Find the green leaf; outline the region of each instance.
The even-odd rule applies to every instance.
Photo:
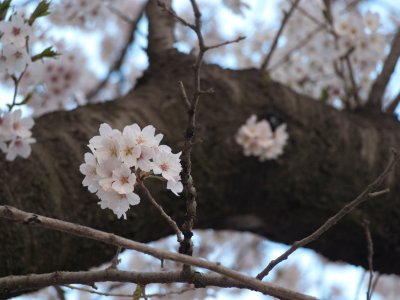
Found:
[[[136,288],[133,294],[132,300],[139,300],[141,297],[143,293],[143,286],[142,286],[138,284],[136,287]]]
[[[262,83],[265,85],[267,85],[269,82],[270,84],[271,78],[268,72],[264,71],[266,72],[263,72],[262,76],[261,80],[262,78]]]
[[[329,97],[329,95],[328,88],[323,88],[321,92],[320,99],[321,101],[326,103]]]
[[[49,10],[50,2],[46,0],[42,0],[38,5],[32,14],[28,22],[30,26],[31,25],[32,25],[36,19],[42,17],[46,16],[50,13]]]
[[[62,55],[61,54],[55,51],[52,46],[50,46],[42,51],[41,53],[34,55],[31,59],[33,62],[39,60],[39,59],[48,58],[54,58],[60,55]]]
[[[7,0],[0,2],[0,20],[4,20],[7,14],[9,8],[10,8],[12,0]]]
[[[20,105],[24,105],[28,103],[32,97],[33,93],[28,93],[23,100],[19,103],[17,104]]]

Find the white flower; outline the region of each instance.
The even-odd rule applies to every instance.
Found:
[[[24,71],[31,61],[31,59],[27,52],[25,47],[19,47],[12,44],[4,44],[2,52],[2,58],[0,61],[0,65],[2,69],[7,69],[8,74],[12,75],[13,74],[18,74]]]
[[[4,153],[8,152],[7,151],[7,143],[6,145],[5,141],[1,136],[0,134],[0,150]]]
[[[108,208],[112,210],[116,214],[118,218],[124,217],[126,220],[126,213],[130,206],[131,205],[136,205],[140,203],[140,199],[138,195],[134,193],[124,194],[120,194],[116,192],[112,191],[107,192],[103,190],[99,190],[96,195],[100,198],[101,201],[99,203],[102,209]]]
[[[22,138],[30,137],[32,134],[30,130],[33,127],[34,123],[33,119],[31,117],[27,117],[21,118],[22,111],[19,109],[11,113],[12,119],[12,129],[14,134]]]
[[[133,192],[135,183],[136,183],[136,178],[135,174],[131,173],[130,169],[124,165],[113,171],[113,178],[114,182],[112,184],[112,188],[117,192],[120,194],[128,194],[132,192]]]
[[[83,186],[87,186],[89,191],[94,194],[99,188],[99,182],[98,184],[99,177],[96,170],[97,168],[97,161],[94,155],[90,153],[85,153],[84,157],[85,159],[85,163],[81,164],[80,167],[80,172],[85,175],[85,177],[83,181]]]
[[[1,137],[5,140],[9,140],[13,138],[14,136],[13,125],[12,127],[13,121],[12,114],[8,112],[6,112],[2,115],[2,117],[0,113],[0,137]]]
[[[260,156],[260,160],[262,161],[266,159],[275,159],[281,155],[286,144],[289,136],[286,130],[286,124],[283,124],[276,128],[274,132],[273,142],[270,147],[266,147]]]
[[[271,146],[273,142],[272,139],[273,133],[269,124],[267,121],[263,120],[259,122],[256,122],[257,117],[253,114],[239,130],[236,136],[236,142],[243,146],[245,155],[248,156],[252,155],[256,156],[260,156],[264,149]]]
[[[106,191],[111,191],[112,189],[112,183],[114,182],[113,173],[114,170],[120,167],[122,163],[117,159],[116,158],[112,158],[98,164],[96,168],[96,171],[100,178],[99,181],[99,185]]]
[[[183,190],[183,186],[181,182],[180,183],[180,178],[176,180],[168,180],[167,183],[167,189],[171,190],[174,194],[178,196]]]
[[[364,17],[364,25],[373,32],[374,32],[379,28],[380,24],[380,17],[378,13],[374,13],[370,11],[368,11]]]
[[[159,134],[155,136],[155,130],[154,126],[150,125],[144,127],[141,131],[138,125],[137,124],[133,124],[131,128],[135,134],[135,141],[137,145],[149,147],[154,147],[158,146],[163,136],[162,134]]]
[[[130,127],[126,126],[123,131],[122,137],[121,137],[119,145],[120,145],[120,156],[123,163],[128,167],[132,167],[136,166],[137,162],[137,160],[140,156],[141,152],[141,147],[137,145],[136,141],[135,140],[136,136],[136,132]]]
[[[137,160],[137,168],[141,170],[146,172],[150,172],[152,167],[151,159],[154,157],[154,150],[155,149],[143,146],[142,145],[140,155]]]
[[[85,163],[81,164],[80,169],[81,173],[85,175],[83,185],[88,187],[90,192],[97,192],[96,194],[101,200],[99,203],[102,208],[110,208],[117,216],[126,218],[126,213],[130,205],[137,205],[140,201],[139,196],[133,192],[136,182],[136,172],[141,171],[141,176],[148,176],[152,170],[154,174],[159,174],[167,180],[167,188],[177,195],[182,192],[183,188],[180,176],[181,169],[180,158],[181,153],[173,154],[170,147],[163,145],[159,145],[162,138],[162,134],[155,135],[155,128],[150,125],[141,130],[137,124],[130,125],[125,127],[122,133],[118,130],[112,129],[108,124],[102,123],[99,129],[100,134],[91,138],[88,145],[92,153],[85,153]],[[0,150],[3,147],[0,138]]]
[[[170,180],[175,180],[175,178],[179,177],[180,173],[182,169],[180,162],[180,158],[181,152],[174,154],[170,152],[163,151],[159,151],[154,157],[154,161],[152,167],[154,174],[161,174],[165,179]]]
[[[96,136],[92,138],[89,142],[89,148],[94,152],[99,163],[101,163],[109,159],[114,158],[118,159],[120,154],[119,145],[119,141],[121,137],[121,131],[112,129],[108,124],[103,123],[100,127],[100,136]]]
[[[240,127],[236,136],[236,142],[243,147],[244,154],[247,156],[253,155],[259,157],[260,161],[263,161],[267,159],[275,159],[283,153],[283,149],[287,142],[288,136],[286,129],[286,124],[283,124],[278,127],[273,132],[270,125],[265,119],[258,122],[256,116],[252,115],[243,126]]]
[[[13,161],[18,155],[24,158],[27,158],[31,153],[31,148],[30,144],[35,142],[37,141],[33,138],[14,138],[16,139],[12,140],[7,150],[6,160]]]
[[[3,34],[1,40],[3,44],[13,44],[17,47],[24,47],[28,38],[30,37],[33,31],[31,26],[27,23],[26,23],[24,18],[18,15],[13,15],[10,21],[0,21],[0,30]]]

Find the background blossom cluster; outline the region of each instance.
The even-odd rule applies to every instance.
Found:
[[[357,9],[350,7],[339,1],[333,1],[328,14],[323,1],[319,0],[306,0],[300,2],[290,18],[283,32],[282,39],[282,44],[273,55],[268,70],[272,78],[288,85],[298,91],[331,103],[338,107],[353,108],[364,105],[368,95],[369,90],[376,75],[378,66],[385,56],[386,35],[380,31],[381,25],[379,14],[369,11],[362,13]],[[284,3],[283,9],[287,11],[291,4],[290,1]],[[357,93],[359,98],[353,96]]]
[[[94,136],[89,142],[90,153],[85,153],[85,162],[80,167],[81,173],[85,175],[83,185],[88,187],[89,191],[96,194],[101,199],[99,203],[102,209],[109,208],[120,218],[123,216],[126,220],[126,213],[131,205],[136,205],[140,202],[140,198],[135,192],[135,184],[139,181],[150,175],[155,175],[167,181],[167,188],[177,195],[183,190],[180,174],[182,168],[180,162],[180,157],[181,153],[173,154],[171,148],[165,145],[159,145],[164,135],[160,134],[155,134],[155,128],[149,125],[141,129],[136,123],[125,127],[122,132],[116,129],[112,129],[108,124],[102,123],[99,130],[100,135]]]
[[[2,35],[0,40],[1,44],[0,67],[0,72],[6,71],[10,75],[22,73],[31,61],[30,55],[28,51],[29,47],[27,46],[30,38],[33,33],[32,27],[28,23],[22,16],[16,14],[10,17],[12,18],[9,20],[0,21],[0,31]]]
[[[32,133],[30,129],[33,127],[34,123],[33,119],[30,117],[21,118],[21,110],[16,110],[12,112],[8,112],[0,113],[0,150],[6,154],[6,160],[12,161],[18,156],[25,158],[29,156],[31,152],[31,144],[35,142],[35,139],[31,137]]]
[[[281,155],[289,137],[286,128],[286,124],[280,124],[274,131],[269,122],[264,119],[257,122],[257,117],[253,114],[246,122],[245,124],[240,127],[236,136],[236,142],[243,147],[244,155],[249,156],[254,156],[258,157],[260,161],[275,159]]]

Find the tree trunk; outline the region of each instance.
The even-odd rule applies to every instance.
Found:
[[[360,192],[382,171],[389,158],[391,146],[400,148],[400,126],[392,116],[363,111],[353,112],[339,111],[322,103],[297,94],[280,84],[264,80],[259,70],[226,71],[214,65],[205,65],[202,72],[203,88],[214,88],[215,94],[202,97],[198,111],[199,132],[193,155],[193,175],[198,192],[198,216],[196,228],[250,230],[278,242],[291,243],[309,234]],[[113,232],[132,239],[145,242],[158,239],[171,233],[170,229],[145,199],[137,206],[130,209],[127,221],[118,219],[110,210],[101,210],[95,195],[89,193],[82,185],[83,176],[79,171],[88,140],[97,133],[100,124],[106,122],[117,128],[136,122],[142,125],[152,124],[165,135],[164,143],[170,145],[176,153],[182,149],[185,124],[187,118],[185,105],[180,96],[177,80],[183,80],[187,88],[191,88],[192,58],[171,50],[156,59],[132,93],[116,101],[82,107],[73,111],[52,113],[38,118],[33,132],[37,142],[29,159],[18,159],[14,162],[0,161],[0,202],[25,210]],[[371,230],[375,248],[374,266],[379,272],[400,274],[400,204],[400,189],[396,181],[399,174],[398,169],[386,182],[391,191],[388,195],[370,201],[348,216],[319,240],[309,246],[329,258],[367,266],[367,247],[362,222],[363,216],[367,216],[371,223]],[[79,270],[99,264],[111,258],[116,252],[112,247],[68,235],[0,220],[0,275],[39,273],[57,270]],[[284,153],[278,160],[260,163],[256,158],[244,156],[233,138],[239,127],[253,113],[260,115],[273,112],[287,124],[290,137]],[[166,190],[163,183],[154,182],[151,188],[153,195],[180,226],[183,222],[185,202]]]

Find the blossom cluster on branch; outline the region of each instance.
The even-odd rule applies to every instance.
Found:
[[[382,32],[379,14],[369,11],[363,14],[357,9],[347,7],[341,2],[333,1],[327,9],[325,2],[320,0],[306,0],[300,2],[290,18],[282,34],[284,40],[272,57],[269,70],[272,78],[288,85],[298,91],[343,108],[354,108],[364,105],[367,99],[369,90],[377,73],[378,64],[383,61],[385,54],[386,35]],[[291,5],[289,0],[283,9]]]
[[[10,20],[5,20],[0,22],[0,30],[2,34],[1,38],[2,50],[0,58],[0,72],[6,71],[10,75],[20,74],[25,70],[31,61],[29,53],[28,41],[33,32],[32,28],[22,16],[16,15],[11,16]]]
[[[256,116],[252,115],[239,129],[236,136],[236,142],[243,147],[244,155],[249,156],[257,156],[261,162],[267,160],[276,159],[281,155],[286,144],[289,136],[286,129],[286,124],[282,124],[273,130],[269,122],[265,119],[258,121]]]
[[[140,200],[139,196],[135,192],[135,184],[149,176],[153,177],[155,176],[167,182],[167,188],[177,195],[183,190],[180,174],[182,169],[180,161],[181,152],[176,154],[172,153],[171,148],[165,145],[159,145],[164,135],[160,134],[155,134],[155,128],[149,125],[141,129],[136,123],[125,127],[122,132],[116,129],[112,129],[108,124],[102,123],[99,130],[100,135],[93,137],[89,142],[90,153],[85,153],[85,162],[80,167],[81,173],[85,175],[83,185],[88,187],[89,191],[96,194],[100,199],[99,203],[102,209],[109,208],[120,218],[123,216],[126,220],[126,213],[130,206],[139,204]]]
[[[21,118],[21,110],[19,109],[12,112],[8,112],[0,113],[0,150],[6,154],[6,160],[12,161],[18,156],[25,158],[29,156],[31,152],[31,148],[30,144],[34,143],[36,140],[32,136],[32,132],[29,130],[33,127],[34,123],[33,119],[29,117]]]

